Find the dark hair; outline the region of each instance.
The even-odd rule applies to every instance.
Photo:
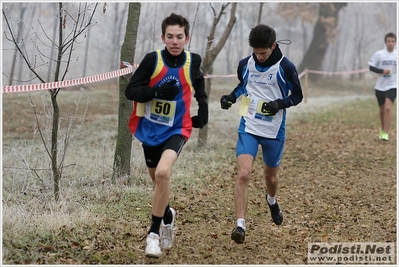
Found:
[[[249,36],[249,45],[253,48],[271,48],[275,42],[276,40],[276,34],[275,30],[271,27],[267,25],[261,24],[259,24],[251,29]]]
[[[167,27],[170,26],[174,25],[178,25],[185,28],[184,29],[184,30],[186,37],[189,35],[189,31],[190,27],[189,23],[187,19],[180,15],[174,14],[176,13],[172,13],[162,21],[162,35],[164,35]]]
[[[390,36],[390,38],[394,38],[396,43],[396,34],[392,32],[391,32],[387,34],[386,33],[384,40],[385,43],[388,37],[389,38]]]

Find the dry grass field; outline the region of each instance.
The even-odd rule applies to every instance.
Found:
[[[58,96],[62,117],[61,136],[65,133],[69,121],[73,120],[69,144],[65,160],[61,188],[61,199],[57,204],[54,200],[49,160],[34,123],[35,119],[28,93],[3,94],[2,179],[2,264],[67,264],[85,265],[106,264],[163,265],[176,264],[237,265],[307,264],[308,242],[397,242],[397,171],[396,104],[390,140],[386,142],[378,140],[379,124],[377,104],[373,94],[374,80],[368,81],[366,91],[361,83],[342,82],[313,84],[307,91],[307,102],[288,109],[287,139],[280,171],[278,198],[285,219],[279,227],[273,223],[266,203],[261,154],[256,159],[249,191],[249,203],[247,215],[247,235],[244,244],[237,245],[229,238],[235,224],[233,196],[234,181],[236,174],[235,147],[238,119],[238,104],[228,111],[219,109],[219,97],[233,89],[234,83],[227,80],[215,80],[210,99],[210,117],[208,127],[208,141],[205,147],[197,144],[198,130],[194,129],[192,136],[183,150],[172,171],[170,205],[177,210],[175,243],[171,251],[158,259],[149,259],[144,256],[145,238],[150,223],[152,187],[145,165],[140,142],[133,140],[131,166],[132,170],[131,185],[123,179],[111,184],[113,157],[117,131],[118,89],[101,84],[83,91],[63,89]],[[47,140],[50,133],[48,96],[45,91],[30,94]],[[78,106],[77,116],[71,116]],[[197,107],[193,101],[193,113]]]

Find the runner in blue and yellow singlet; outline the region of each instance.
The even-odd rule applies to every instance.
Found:
[[[129,123],[129,127],[132,133],[142,144],[147,167],[153,183],[152,219],[146,240],[145,256],[157,258],[162,255],[161,249],[168,250],[172,248],[174,237],[176,211],[169,206],[170,175],[172,167],[186,142],[191,135],[192,127],[201,128],[208,123],[208,112],[207,95],[205,90],[204,75],[200,70],[201,58],[198,54],[183,50],[184,46],[190,41],[189,24],[186,18],[173,13],[162,21],[162,40],[165,45],[165,49],[151,52],[146,55],[133,75],[126,89],[125,94],[128,99],[133,101],[133,111]],[[190,112],[192,93],[198,103],[198,113],[192,117]]]

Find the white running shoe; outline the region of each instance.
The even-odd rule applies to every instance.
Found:
[[[146,238],[146,244],[145,255],[148,257],[155,258],[159,258],[162,254],[159,244],[159,235],[156,234],[152,232],[148,234]]]
[[[170,209],[172,213],[172,222],[169,224],[165,225],[162,219],[160,230],[160,244],[162,249],[169,250],[171,249],[173,245],[174,235],[174,230],[176,229],[174,226],[176,212],[175,211],[173,208],[170,208]]]

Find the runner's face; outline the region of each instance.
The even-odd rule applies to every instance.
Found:
[[[253,52],[255,55],[258,61],[261,63],[265,62],[270,56],[275,48],[276,45],[274,43],[273,46],[270,48],[253,48]]]
[[[178,56],[184,49],[185,43],[186,45],[189,41],[189,36],[186,36],[184,31],[184,27],[182,27],[178,25],[172,25],[165,28],[165,35],[161,36],[162,40],[170,54],[174,56]]]
[[[396,42],[395,38],[389,37],[386,38],[386,43],[385,41],[387,48],[387,49],[390,53],[391,52],[393,51],[396,44]]]

